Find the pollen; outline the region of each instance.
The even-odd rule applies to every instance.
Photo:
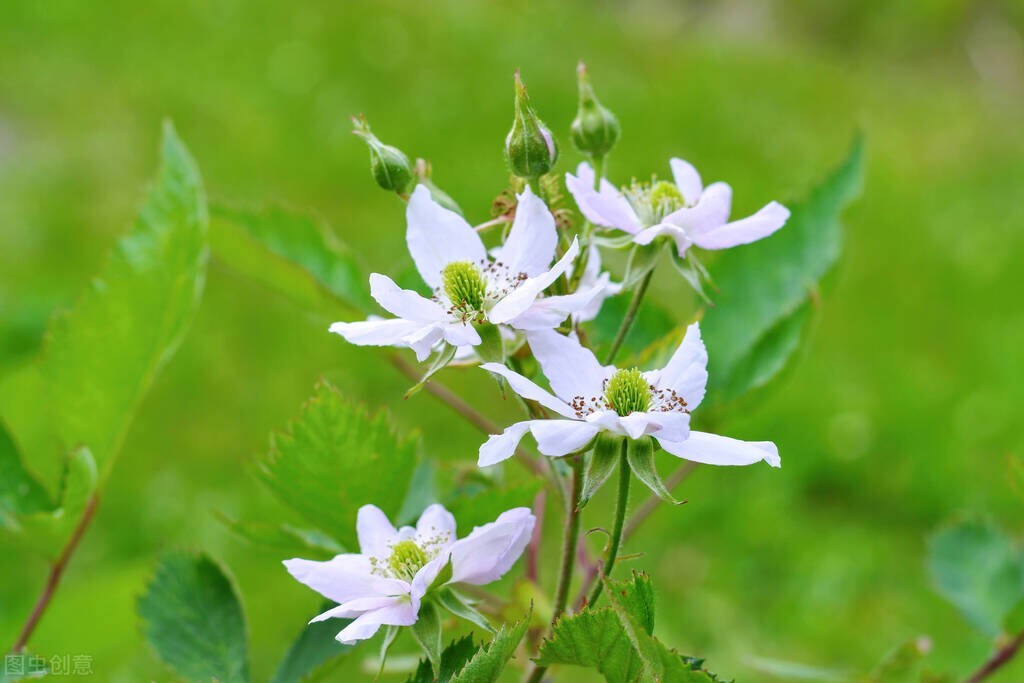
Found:
[[[638,368],[618,370],[608,381],[605,390],[605,398],[609,406],[620,416],[626,416],[635,412],[646,412],[651,407],[653,392],[651,387]]]
[[[387,561],[389,570],[394,577],[411,581],[420,569],[427,564],[428,558],[423,549],[415,542],[411,540],[403,540],[393,546],[391,554]]]
[[[467,261],[458,261],[447,264],[442,272],[442,289],[455,309],[465,312],[482,312],[487,295],[487,282],[480,268],[476,265]]]

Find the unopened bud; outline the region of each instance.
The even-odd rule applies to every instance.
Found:
[[[557,146],[550,131],[537,116],[530,105],[526,89],[517,71],[515,75],[515,113],[513,125],[506,139],[505,148],[506,159],[513,174],[521,178],[535,179],[551,171],[555,164],[558,154]]]
[[[577,70],[579,90],[579,106],[577,115],[571,125],[571,136],[575,147],[587,156],[598,159],[603,158],[612,148],[618,140],[620,133],[619,123],[615,115],[598,101],[594,93],[584,64],[580,62]]]
[[[376,182],[383,189],[403,194],[409,191],[414,181],[414,174],[408,157],[400,150],[395,147],[382,143],[370,130],[369,125],[363,117],[353,117],[354,128],[353,133],[361,138],[367,143],[370,153],[370,168]]]

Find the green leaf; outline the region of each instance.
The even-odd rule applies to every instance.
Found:
[[[441,349],[436,353],[431,364],[426,372],[416,384],[406,391],[404,398],[407,399],[418,393],[430,379],[435,374],[449,365],[454,358],[458,348],[450,344],[445,343]]]
[[[950,525],[940,530],[930,538],[928,553],[928,567],[937,591],[958,608],[969,622],[985,635],[994,638],[1002,632],[1005,619],[1024,597],[1024,558],[1019,547],[1000,529],[990,521],[967,519]]]
[[[451,678],[451,683],[495,683],[514,654],[527,629],[530,619],[529,614],[513,626],[504,625],[494,637],[490,644],[480,648],[460,671]]]
[[[62,474],[60,479],[59,504],[56,508],[37,511],[8,519],[8,523],[12,528],[21,532],[21,538],[44,555],[52,557],[57,554],[78,524],[96,489],[98,476],[95,462],[89,449],[81,447],[69,454],[65,460]]]
[[[769,238],[750,245],[732,249],[722,255],[713,270],[719,291],[714,306],[706,311],[702,324],[702,332],[711,360],[709,398],[716,404],[733,400],[754,389],[762,387],[775,377],[792,355],[805,328],[819,283],[839,258],[842,236],[839,214],[861,191],[863,167],[863,142],[858,136],[843,163],[803,200],[791,206],[792,214],[785,227]]]
[[[677,505],[683,503],[674,497],[664,484],[656,468],[654,456],[655,451],[653,439],[649,437],[643,437],[639,439],[627,439],[627,462],[633,473],[654,493],[667,502]]]
[[[198,168],[170,125],[165,124],[158,176],[131,231],[118,241],[104,269],[69,312],[55,316],[49,327],[44,353],[34,377],[26,375],[4,389],[0,409],[5,415],[33,411],[32,420],[45,420],[60,446],[30,448],[25,440],[27,462],[44,486],[53,487],[64,465],[64,454],[81,444],[90,447],[103,482],[144,395],[181,342],[196,309],[203,288],[208,253],[206,203]],[[31,407],[8,412],[9,405],[21,403]],[[15,434],[22,435],[21,425],[10,421]],[[39,425],[26,425],[29,432]]]
[[[5,521],[12,515],[22,515],[52,509],[53,505],[45,489],[31,474],[24,469],[17,447],[5,424],[0,419],[0,525],[6,526],[16,524],[13,520],[9,523]]]
[[[250,210],[214,205],[211,210],[212,216],[210,239],[213,252],[217,259],[237,272],[289,297],[297,303],[313,310],[333,310],[340,302],[352,311],[365,313],[373,308],[367,285],[367,277],[353,251],[333,234],[322,220],[278,207],[268,207],[261,210]]]
[[[530,507],[543,482],[535,479],[507,486],[495,486],[491,481],[471,480],[455,488],[445,499],[445,506],[458,521],[460,528],[468,531],[475,527],[492,522],[504,511],[517,507]]]
[[[442,625],[439,610],[433,602],[424,601],[421,605],[417,619],[410,628],[410,632],[423,651],[431,665],[433,671],[436,675],[440,670],[442,650]]]
[[[272,678],[270,683],[297,683],[308,678],[323,665],[330,660],[351,650],[351,646],[343,645],[336,640],[336,635],[348,624],[347,620],[330,619],[308,624],[289,648]],[[318,614],[326,611],[336,604],[329,601],[319,610]]]
[[[917,679],[918,669],[922,659],[927,655],[930,649],[930,641],[925,638],[915,638],[901,644],[888,653],[868,677],[864,678],[864,683],[914,683]]]
[[[171,552],[163,557],[152,580],[138,603],[138,611],[146,638],[162,660],[189,682],[209,683],[213,678],[222,683],[247,683],[249,676],[246,625],[241,605],[230,580],[215,562],[207,557]]]
[[[454,615],[478,626],[489,633],[494,633],[494,628],[484,616],[465,598],[453,589],[449,588],[439,593],[437,597],[439,604]],[[445,583],[451,578],[451,571],[449,570]]]
[[[435,677],[431,664],[426,660],[421,660],[417,669],[406,683],[450,683],[455,673],[461,670],[478,649],[470,634],[460,639],[451,643],[441,654],[439,671]]]
[[[232,531],[241,538],[255,544],[286,551],[293,555],[302,554],[307,558],[312,553],[327,559],[344,552],[345,548],[334,539],[318,529],[299,528],[289,524],[280,524],[237,520],[221,512],[215,512],[216,516]]]
[[[316,527],[348,548],[356,548],[355,519],[357,509],[364,504],[375,504],[393,519],[401,507],[417,464],[417,438],[399,438],[392,427],[388,416],[383,412],[371,417],[364,407],[347,401],[328,383],[321,381],[298,419],[291,423],[287,432],[273,435],[270,452],[260,466],[259,475],[279,499]]]
[[[581,496],[577,509],[583,509],[595,493],[609,478],[622,458],[622,454],[626,439],[603,432],[595,440],[593,449],[586,454],[584,476]]]

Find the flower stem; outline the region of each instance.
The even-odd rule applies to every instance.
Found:
[[[602,594],[604,583],[602,578],[610,576],[615,564],[623,536],[623,531],[629,494],[631,471],[627,461],[627,441],[623,440],[619,466],[619,476],[615,515],[613,523],[613,528],[607,552],[604,560],[600,578],[595,585],[587,601],[588,606],[594,605]]]
[[[628,308],[611,347],[604,362],[606,365],[612,363],[634,322],[642,301],[646,293],[653,275],[654,271],[653,269],[646,274],[642,278],[634,292]]]
[[[1021,631],[1005,645],[999,649],[977,670],[964,682],[966,683],[979,683],[987,678],[1014,658],[1024,645],[1024,631]]]

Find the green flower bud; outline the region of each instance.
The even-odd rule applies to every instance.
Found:
[[[506,139],[505,148],[505,156],[511,170],[515,176],[527,179],[536,179],[552,170],[558,157],[557,145],[550,131],[538,117],[530,105],[526,89],[517,71],[515,75],[515,110],[513,126]]]
[[[375,180],[380,187],[386,190],[404,194],[410,190],[414,180],[414,174],[409,158],[400,150],[395,147],[382,143],[370,130],[369,125],[363,117],[353,118],[354,129],[353,133],[363,139],[368,145],[370,152],[370,168]]]
[[[590,157],[599,159],[608,154],[619,138],[620,132],[619,123],[615,115],[598,101],[594,93],[584,64],[580,62],[577,70],[579,89],[579,106],[577,115],[571,125],[571,136],[575,147],[581,152]]]

